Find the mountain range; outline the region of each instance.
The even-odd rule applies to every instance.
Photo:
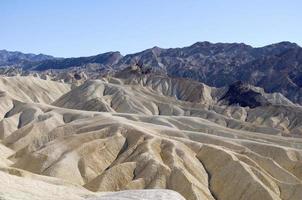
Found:
[[[21,67],[29,63],[36,62],[42,62],[40,61],[55,59],[54,57],[47,55],[41,54],[35,55],[37,54],[26,54],[21,52],[15,51],[0,50],[0,66],[19,66]]]
[[[173,77],[189,78],[216,87],[222,87],[240,81],[263,88],[267,92],[280,92],[295,103],[302,104],[302,48],[294,43],[286,42],[282,42],[258,48],[253,47],[242,43],[220,43],[198,42],[190,46],[181,48],[172,48],[166,49],[155,47],[133,54],[123,56],[118,52],[110,52],[89,57],[67,58],[57,58],[50,56],[42,55],[24,54],[17,52],[0,51],[0,73],[5,74],[13,74],[46,73],[55,75],[73,71],[78,74],[83,73],[88,77],[93,79],[116,73],[130,66],[137,65],[149,71],[159,74],[163,74]],[[58,76],[62,79],[62,74]]]

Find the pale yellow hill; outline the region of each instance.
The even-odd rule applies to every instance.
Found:
[[[59,91],[50,89],[48,102],[42,98],[44,90],[37,90],[23,99],[12,89],[2,96],[1,111],[3,118],[0,122],[0,179],[5,181],[6,186],[0,184],[0,198],[5,199],[125,199],[183,199],[177,193],[167,190],[135,191],[143,189],[168,189],[176,191],[188,200],[212,200],[216,199],[231,200],[243,199],[258,200],[280,199],[285,200],[300,200],[302,196],[302,139],[298,137],[285,137],[281,135],[300,136],[301,107],[276,105],[262,106],[253,109],[236,106],[218,105],[217,100],[221,91],[202,85],[191,91],[185,85],[177,86],[173,81],[166,85],[169,80],[156,80],[151,84],[144,82],[128,83],[120,79],[89,81],[69,92],[69,85],[47,81],[47,88],[62,86],[66,88]],[[33,88],[41,79],[30,78],[29,82],[22,77],[24,88]],[[132,190],[116,193],[106,192]]]

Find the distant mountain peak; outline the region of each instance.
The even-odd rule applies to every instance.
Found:
[[[33,62],[38,62],[50,59],[54,59],[54,57],[52,56],[41,54],[35,55],[37,54],[28,53],[24,53],[17,51],[10,51],[3,49],[4,50],[0,50],[0,66],[9,66],[11,65],[23,67],[24,63]]]
[[[261,47],[259,48],[266,49],[294,49],[301,48],[298,44],[287,41],[283,41],[283,42],[276,43],[268,45]]]

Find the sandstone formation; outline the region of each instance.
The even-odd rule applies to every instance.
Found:
[[[270,104],[243,107],[238,104],[229,104],[221,100],[229,92],[229,87],[219,88],[210,87],[204,84],[181,79],[145,75],[126,78],[105,78],[101,80],[89,81],[70,90],[71,85],[30,77],[12,77],[8,83],[4,77],[1,81],[5,89],[0,102],[1,119],[0,124],[0,178],[5,184],[0,184],[0,199],[100,199],[153,199],[206,200],[221,199],[225,200],[248,199],[252,200],[263,199],[301,200],[302,194],[302,133],[301,122],[302,108],[292,103],[280,94],[271,95],[254,88],[249,87]]]

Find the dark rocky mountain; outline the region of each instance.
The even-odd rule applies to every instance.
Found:
[[[145,67],[150,67],[154,70],[160,70],[171,76],[188,78],[204,82],[211,85],[220,87],[234,82],[238,80],[244,75],[249,75],[251,71],[249,65],[253,65],[253,70],[264,71],[268,67],[263,67],[263,63],[256,63],[262,61],[266,61],[273,58],[278,58],[283,53],[293,50],[302,49],[294,43],[284,42],[259,48],[254,48],[248,45],[235,43],[228,44],[226,43],[218,43],[214,44],[207,42],[198,42],[189,47],[170,49],[161,49],[157,47],[135,54],[125,56],[116,66],[118,68],[138,62]],[[245,73],[249,70],[248,74]],[[254,72],[253,78],[256,73]],[[294,63],[296,60],[292,60]]]
[[[300,47],[286,50],[281,53],[262,58],[255,60],[244,65],[239,69],[237,71],[238,74],[235,78],[238,80],[245,80],[251,84],[256,85],[262,87],[269,92],[273,92],[277,91],[283,94],[292,100],[292,101],[302,103],[302,95],[301,85],[302,77],[302,50]]]
[[[240,80],[256,86],[262,87],[267,92],[279,92],[283,94],[294,102],[302,104],[302,48],[295,43],[283,42],[262,47],[257,48],[241,43],[220,43],[198,42],[190,46],[182,48],[175,48],[165,49],[156,47],[137,53],[123,56],[118,52],[111,52],[94,56],[88,57],[57,59],[51,58],[46,60],[29,62],[23,64],[23,70],[28,71],[58,70],[55,73],[61,70],[66,71],[74,70],[82,73],[86,73],[88,77],[96,78],[114,72],[119,72],[129,66],[139,66],[143,71],[160,73],[175,77],[180,77],[187,78],[203,82],[211,86],[220,87],[228,85]]]
[[[137,63],[146,68],[152,68],[153,71],[160,71],[174,77],[180,77],[193,79],[207,84],[211,86],[220,87],[231,84],[239,80],[246,82],[250,84],[264,88],[266,92],[280,92],[293,101],[297,103],[302,103],[302,48],[295,43],[283,42],[259,48],[254,48],[248,45],[235,43],[228,44],[226,43],[218,43],[214,44],[207,42],[198,42],[189,47],[170,49],[162,49],[157,47],[135,54],[124,56],[116,66],[116,70],[132,64]]]
[[[51,69],[63,69],[75,67],[84,67],[88,65],[93,63],[95,64],[99,64],[99,67],[109,67],[117,63],[122,57],[122,55],[118,52],[109,52],[97,55],[88,57],[69,58],[61,59],[50,59],[42,61],[43,62],[30,63],[27,65],[25,65],[25,68],[28,69],[40,71]]]
[[[238,105],[243,107],[247,107],[254,108],[259,106],[263,106],[272,105],[269,101],[261,92],[254,90],[253,86],[246,84],[241,81],[238,81],[231,85],[230,85],[226,93],[221,97],[219,101],[223,102],[229,105]]]
[[[41,54],[35,55],[37,54],[25,54],[20,52],[14,51],[0,50],[0,66],[9,66],[13,65],[16,66],[20,66],[22,67],[27,64],[33,62],[39,62],[50,59],[55,59],[54,57],[47,55]]]

